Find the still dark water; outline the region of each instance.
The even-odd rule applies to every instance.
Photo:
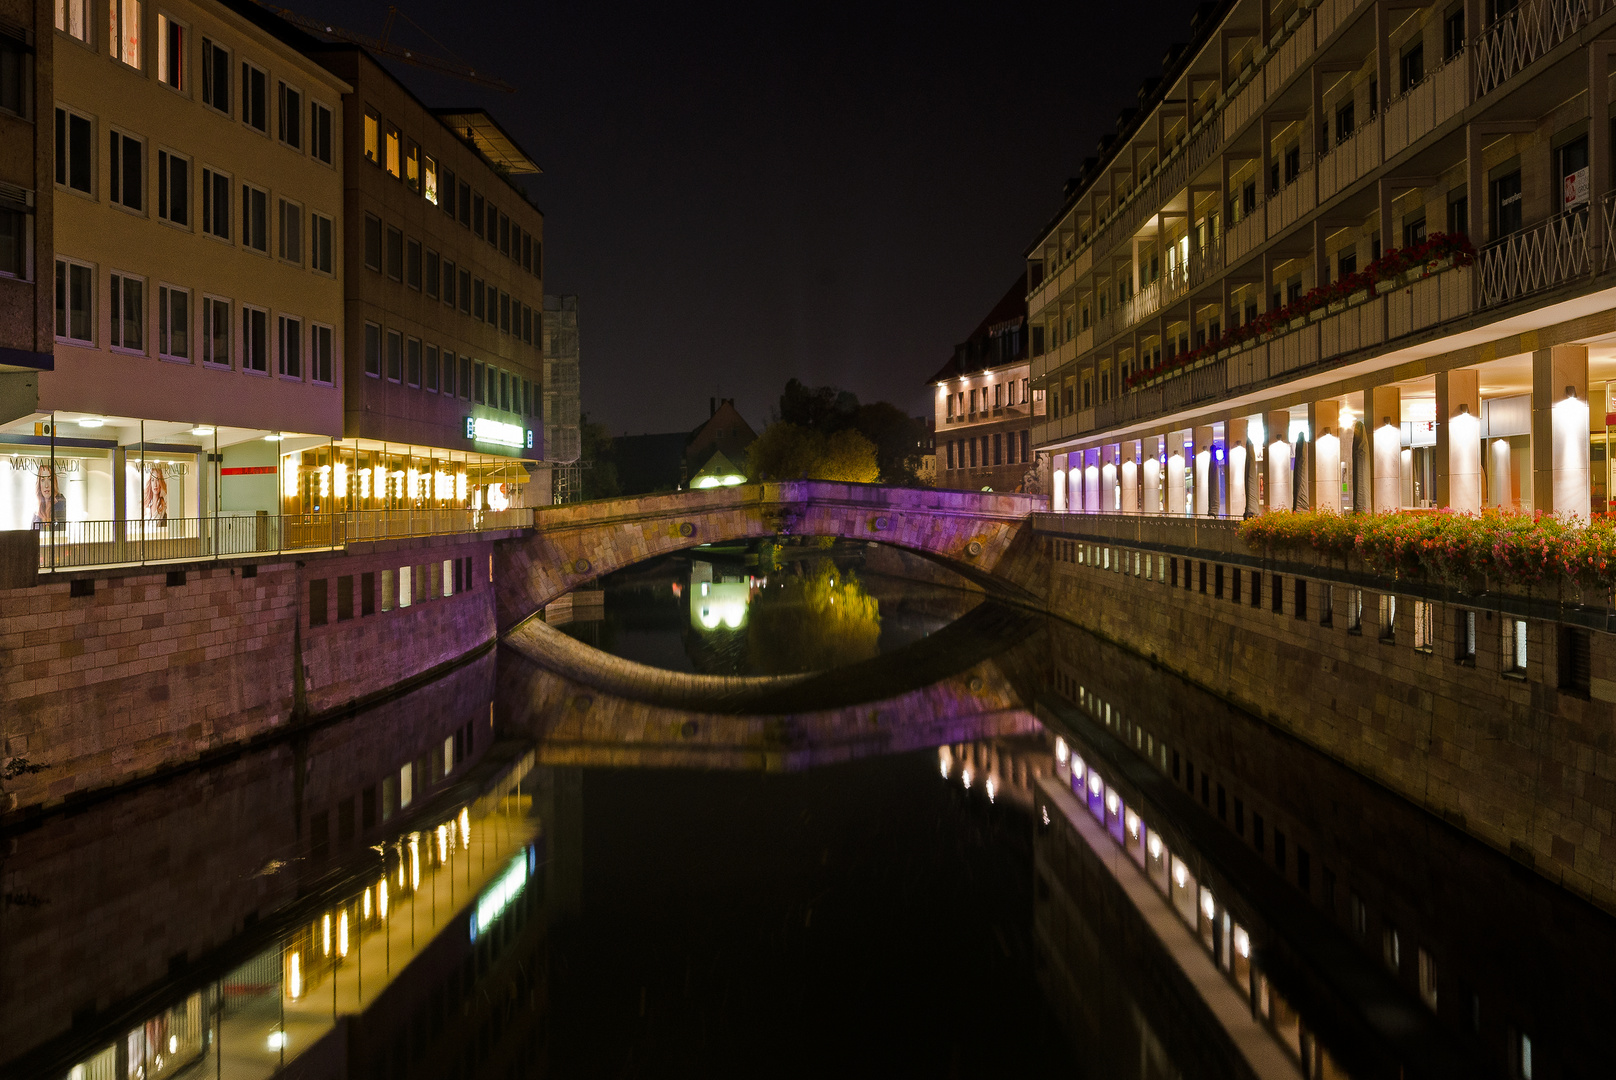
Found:
[[[671,709],[570,682],[502,648],[383,706],[250,753],[0,834],[0,1077],[99,1080],[174,1077],[1016,1076],[1590,1077],[1608,1075],[1614,921],[1505,857],[1248,716],[1065,624],[1022,616],[889,549],[791,543],[694,553],[625,570],[550,618],[573,636],[647,665],[701,674],[787,677],[828,667],[895,690],[867,702],[764,717]]]

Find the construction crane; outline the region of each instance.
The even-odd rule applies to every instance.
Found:
[[[261,0],[256,0],[260,5],[291,24],[327,37],[356,44],[374,53],[392,58],[445,75],[509,93],[516,93],[516,87],[494,76],[481,73],[455,56],[453,60],[447,60],[393,43],[390,39],[395,19],[400,17],[441,48],[442,44],[396,6],[390,5],[381,38],[360,34]],[[453,55],[452,50],[443,49]]]

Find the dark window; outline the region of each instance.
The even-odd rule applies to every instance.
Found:
[[[1340,252],[1338,256],[1338,277],[1345,277],[1356,273],[1357,254],[1355,249],[1348,249]]]
[[[400,229],[387,228],[386,233],[386,263],[388,276],[397,281],[403,280],[404,258],[403,234]]]
[[[458,204],[458,220],[463,226],[470,227],[472,222],[472,198],[469,183],[461,182],[456,185],[456,200]]]
[[[1254,608],[1260,607],[1261,601],[1261,592],[1262,578],[1260,572],[1253,571],[1250,576],[1251,580],[1250,605]]]
[[[241,100],[243,120],[258,131],[267,133],[267,74],[243,61],[242,68],[242,91]]]
[[[364,328],[364,362],[366,374],[375,377],[379,377],[381,373],[381,327],[373,323],[365,323]]]
[[[1335,137],[1338,144],[1351,137],[1355,130],[1355,103],[1350,98],[1338,107],[1335,116]]]
[[[1297,179],[1301,170],[1300,148],[1298,144],[1294,144],[1285,150],[1283,158],[1285,179],[1287,185]]]
[[[1402,53],[1399,63],[1400,91],[1406,93],[1424,79],[1425,73],[1423,58],[1423,40],[1417,40],[1413,46]]]
[[[1231,601],[1235,604],[1239,604],[1241,600],[1242,571],[1238,568],[1233,568],[1232,574]]]
[[[422,264],[422,248],[420,242],[412,238],[407,241],[405,262],[406,272],[406,284],[411,288],[418,290],[422,288],[423,269]]]
[[[353,605],[354,581],[352,574],[337,577],[337,618],[338,622],[349,620],[354,617]]]
[[[1244,836],[1245,828],[1245,820],[1243,802],[1240,798],[1234,798],[1234,805],[1235,828],[1238,835]]]
[[[1561,209],[1570,209],[1574,206],[1586,206],[1588,202],[1588,174],[1589,156],[1587,135],[1582,135],[1560,146],[1554,153],[1557,179],[1559,183]],[[1581,184],[1570,183],[1575,178],[1581,179]]]
[[[1368,85],[1368,101],[1370,117],[1372,119],[1378,115],[1378,80],[1371,79]]]
[[[1201,594],[1207,593],[1207,564],[1203,561],[1198,564],[1198,589]]]
[[[1227,815],[1226,798],[1226,793],[1222,784],[1216,785],[1216,811],[1220,820],[1226,820]]]
[[[1283,579],[1281,575],[1275,573],[1272,577],[1272,585],[1270,602],[1272,613],[1283,613]]]
[[[1311,862],[1309,852],[1298,844],[1296,851],[1297,857],[1297,884],[1305,892],[1310,892],[1311,882]]]
[[[1451,61],[1465,46],[1465,28],[1464,9],[1462,5],[1455,9],[1443,19],[1444,61]]]
[[[396,383],[402,381],[403,358],[403,340],[400,332],[388,330],[387,335],[387,378],[391,381]]]
[[[1424,211],[1420,210],[1413,216],[1405,218],[1403,222],[1402,243],[1404,247],[1413,247],[1423,242],[1426,236],[1426,223]]]
[[[92,125],[89,119],[59,108],[55,111],[56,137],[55,182],[85,193],[90,193],[92,185]]]
[[[1225,567],[1221,564],[1217,564],[1214,569],[1214,598],[1222,598],[1224,594]]]
[[[312,579],[309,584],[309,623],[310,627],[327,625],[328,616],[328,584],[327,579]]]
[[[1307,615],[1307,589],[1306,580],[1297,577],[1294,581],[1293,613],[1297,619],[1305,619]]]
[[[1559,688],[1563,691],[1583,696],[1589,695],[1591,683],[1591,647],[1589,631],[1571,626],[1561,626],[1559,632]]]
[[[1264,833],[1264,821],[1262,815],[1258,814],[1253,814],[1253,841],[1255,848],[1259,852],[1263,852],[1265,840]]]
[[[375,614],[375,572],[365,572],[361,578],[361,617]]]
[[[364,788],[361,793],[361,829],[368,830],[374,827],[377,821],[376,809],[377,810],[376,788],[373,784]]]
[[[440,259],[438,253],[428,250],[424,256],[424,286],[426,294],[433,298],[438,298],[440,294]]]
[[[230,110],[230,58],[228,52],[210,39],[203,38],[202,51],[203,103],[228,114]]]
[[[1287,854],[1286,835],[1277,828],[1274,832],[1274,858],[1276,867],[1282,874],[1286,871]]]
[[[380,272],[382,268],[382,225],[379,218],[366,214],[364,221],[365,266],[374,271]]]
[[[1468,198],[1462,194],[1451,196],[1447,207],[1447,232],[1451,235],[1468,235],[1469,231],[1468,212]]]
[[[1516,170],[1494,180],[1490,183],[1490,198],[1493,229],[1493,238],[1497,239],[1518,231],[1522,225],[1522,196],[1520,170]]]
[[[1170,582],[1171,586],[1176,588],[1178,584],[1178,559],[1174,557],[1170,559]]]

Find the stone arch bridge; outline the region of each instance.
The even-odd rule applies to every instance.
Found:
[[[1047,507],[1042,496],[928,489],[807,480],[745,485],[570,504],[536,509],[534,532],[497,545],[498,621],[502,634],[574,588],[610,572],[651,558],[700,545],[780,535],[818,535],[879,541],[925,555],[982,584],[1020,593],[1039,592],[1030,514]]]

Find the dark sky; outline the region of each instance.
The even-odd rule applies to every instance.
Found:
[[[403,10],[451,51],[519,86],[511,96],[404,67],[394,68],[429,104],[486,104],[546,171],[531,188],[546,215],[547,291],[579,294],[585,410],[616,434],[689,428],[705,417],[709,396],[735,397],[744,416],[761,429],[788,377],[847,387],[866,400],[887,399],[917,414],[928,408],[924,384],[1022,271],[1022,252],[1059,205],[1061,189],[1147,76],[1158,75],[1167,45],[1187,39],[1193,3],[1183,0],[1096,0],[1015,11],[999,5],[659,4],[633,8],[596,2],[495,4],[469,0],[408,0]],[[276,0],[363,33],[378,33],[387,13],[384,0]],[[395,37],[438,51],[401,21]]]

